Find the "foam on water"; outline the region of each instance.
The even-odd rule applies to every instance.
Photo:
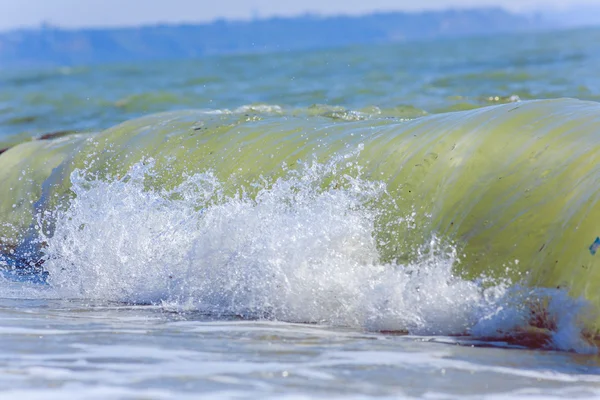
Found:
[[[460,261],[456,249],[432,237],[428,245],[420,249],[416,262],[409,264],[384,264],[380,262],[377,238],[382,213],[375,204],[392,201],[384,184],[363,179],[357,166],[352,176],[338,173],[337,164],[352,165],[351,156],[340,157],[328,164],[304,164],[299,171],[288,171],[284,177],[272,182],[262,179],[234,196],[223,195],[228,182],[221,182],[209,171],[187,176],[182,184],[171,190],[151,190],[147,179],[154,174],[152,159],[136,164],[126,176],[101,181],[77,169],[71,176],[73,197],[67,207],[54,211],[56,226],[53,235],[45,238],[45,267],[50,274],[48,282],[58,296],[142,304],[160,304],[169,309],[196,310],[216,316],[235,316],[307,323],[321,323],[379,331],[398,331],[421,335],[470,335],[500,339],[530,328],[536,307],[544,312],[542,325],[550,332],[545,347],[582,352],[595,352],[596,348],[583,338],[581,320],[587,312],[586,301],[571,298],[561,289],[531,289],[507,282],[493,282],[483,277],[476,281],[463,279],[453,272],[453,266]],[[396,223],[410,223],[411,211]]]

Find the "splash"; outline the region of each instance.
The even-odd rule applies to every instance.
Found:
[[[391,229],[377,204],[392,201],[383,183],[361,178],[360,168],[345,157],[339,157],[328,164],[306,163],[273,181],[263,178],[230,196],[227,182],[219,181],[211,171],[185,176],[182,184],[170,190],[150,188],[147,181],[156,174],[152,160],[135,164],[125,176],[103,180],[76,169],[71,176],[73,196],[68,207],[54,211],[55,229],[53,235],[45,237],[45,267],[49,274],[48,282],[61,296],[142,304],[160,304],[171,309],[198,311],[216,316],[233,316],[307,323],[320,323],[378,331],[389,331],[423,335],[470,335],[500,340],[521,335],[537,325],[529,304],[541,305],[545,314],[537,319],[550,322],[545,326],[536,326],[545,333],[540,347],[582,352],[595,352],[595,347],[584,339],[580,318],[587,310],[585,301],[573,299],[559,289],[525,289],[507,282],[487,279],[467,280],[453,272],[460,259],[454,246],[446,244],[434,237],[419,249],[415,263],[381,263],[377,229]],[[414,224],[409,216],[397,222]],[[345,163],[344,172],[339,172],[339,163]]]

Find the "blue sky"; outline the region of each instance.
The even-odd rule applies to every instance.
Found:
[[[360,14],[384,10],[402,10],[413,11],[425,9],[440,9],[454,7],[501,6],[513,11],[521,11],[548,10],[557,11],[576,8],[581,5],[600,5],[600,0],[363,0],[0,0],[0,31],[26,26],[36,26],[45,21],[55,25],[66,27],[135,25],[162,22],[172,23],[183,22],[206,22],[217,18],[240,19],[249,19],[256,16],[265,17],[276,15],[290,16],[310,12],[320,14]]]

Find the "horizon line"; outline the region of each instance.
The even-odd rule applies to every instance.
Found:
[[[171,26],[192,26],[211,25],[217,23],[243,23],[262,22],[272,20],[284,20],[297,19],[311,17],[315,19],[341,18],[357,18],[387,14],[406,14],[410,15],[447,13],[454,11],[500,11],[517,16],[534,17],[543,15],[543,11],[539,10],[518,12],[499,5],[497,6],[470,6],[466,7],[456,6],[441,8],[433,8],[417,10],[376,10],[360,13],[346,13],[342,12],[334,13],[324,13],[309,11],[301,13],[287,15],[277,14],[262,16],[251,16],[248,18],[237,18],[217,17],[209,20],[189,21],[185,20],[179,21],[168,21],[144,22],[137,24],[93,25],[67,26],[56,24],[51,21],[42,21],[35,25],[24,25],[19,27],[5,28],[0,28],[0,34],[24,31],[36,31],[51,30],[68,31],[133,29],[137,28]]]

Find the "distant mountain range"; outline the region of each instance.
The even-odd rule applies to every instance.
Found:
[[[221,20],[206,24],[188,25],[164,25],[118,28],[68,30],[49,26],[0,33],[0,68],[9,67],[95,64],[133,61],[195,58],[215,54],[264,52],[288,50],[310,49],[357,44],[378,43],[444,37],[468,36],[543,29],[551,26],[540,18],[513,14],[498,8],[484,9],[454,10],[413,13],[392,12],[353,17],[349,16],[323,17],[308,15],[292,18],[276,18],[248,21],[229,21]]]

